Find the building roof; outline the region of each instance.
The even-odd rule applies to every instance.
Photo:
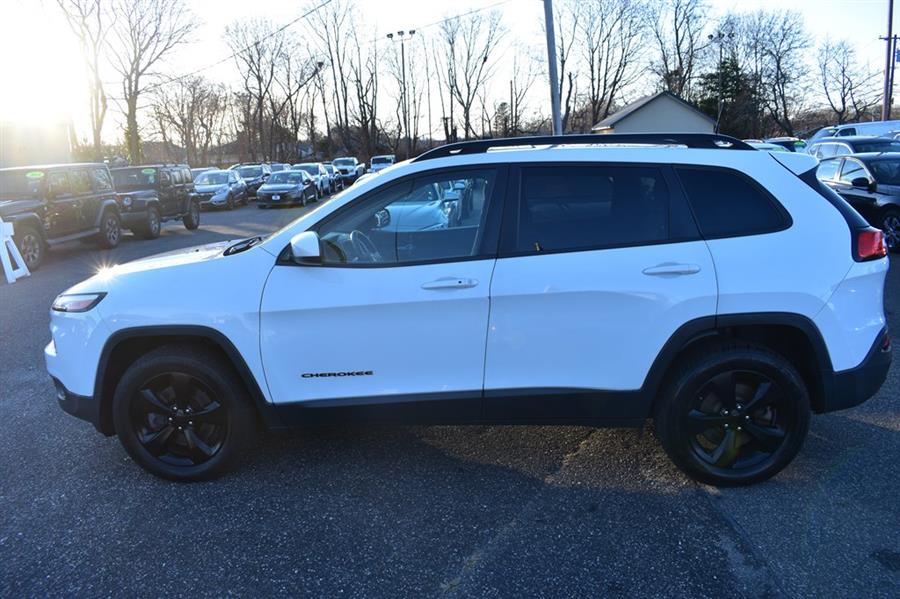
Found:
[[[668,91],[662,91],[655,94],[643,97],[625,106],[618,111],[610,115],[592,127],[593,131],[613,128],[615,124],[623,120],[635,112],[643,108],[658,99],[665,96],[671,97],[681,104],[688,108],[712,123],[716,121],[677,95]]]

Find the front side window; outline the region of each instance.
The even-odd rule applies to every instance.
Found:
[[[886,159],[869,162],[869,166],[878,182],[887,185],[900,185],[900,160]]]
[[[841,161],[839,159],[835,160],[826,160],[821,162],[818,167],[816,173],[817,178],[824,181],[831,181],[835,179]]]
[[[852,159],[845,159],[841,168],[840,175],[840,182],[851,186],[853,179],[864,178],[869,178],[864,166],[859,161]]]
[[[67,173],[60,171],[55,172],[51,172],[48,177],[48,191],[50,196],[52,197],[68,195],[71,193],[71,189]]]
[[[525,168],[522,174],[516,245],[517,252],[535,252],[588,249],[660,242],[669,239],[669,218],[670,196],[664,177],[657,167],[579,166]]]
[[[692,207],[702,234],[708,238],[748,235],[778,230],[786,224],[784,217],[767,194],[759,187],[743,176],[733,171],[677,167],[676,169]]]
[[[393,185],[375,192],[319,227],[318,232],[323,245],[323,263],[328,264],[396,264],[463,259],[477,256],[488,207],[495,193],[497,173],[493,168],[425,176]]]

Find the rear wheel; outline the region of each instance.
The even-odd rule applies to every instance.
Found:
[[[140,237],[147,239],[154,239],[159,237],[161,230],[161,218],[158,208],[154,207],[149,207],[147,213],[147,220],[143,226],[139,231]]]
[[[170,345],[159,348],[138,359],[125,373],[117,386],[113,400],[113,414],[115,429],[123,446],[132,458],[147,471],[164,478],[180,481],[205,480],[219,476],[233,465],[255,433],[255,413],[243,391],[244,387],[229,365],[216,353],[189,346]]]
[[[188,213],[183,218],[183,223],[186,229],[191,230],[196,230],[200,224],[200,210],[198,202],[191,200]]]
[[[726,486],[746,485],[772,477],[790,463],[802,446],[808,430],[810,414],[809,397],[801,376],[789,361],[763,347],[723,345],[682,362],[677,375],[672,378],[656,410],[655,423],[657,434],[667,454],[680,469],[693,478],[707,484]]]
[[[119,215],[113,210],[106,210],[101,219],[101,224],[100,231],[97,237],[98,242],[100,246],[105,249],[112,249],[118,246],[121,239],[121,221]]]
[[[45,246],[43,240],[36,228],[30,225],[17,225],[14,226],[15,234],[15,241],[24,262],[28,269],[32,271],[38,269],[44,258]]]
[[[889,250],[893,252],[900,251],[900,209],[894,208],[889,208],[883,212],[882,218],[881,228],[885,236],[885,242]]]

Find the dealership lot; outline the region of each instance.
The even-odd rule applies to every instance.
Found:
[[[132,464],[114,438],[107,439],[58,409],[40,354],[49,337],[47,310],[56,294],[107,264],[203,243],[267,233],[308,209],[258,211],[253,206],[230,212],[205,212],[198,232],[169,224],[155,242],[126,237],[116,251],[102,253],[76,243],[54,251],[34,276],[0,288],[0,503],[0,594],[27,596],[70,594],[332,595],[567,596],[651,595],[666,596],[897,596],[900,592],[900,377],[896,363],[879,395],[856,409],[814,418],[809,439],[797,460],[774,480],[746,489],[716,490],[691,483],[672,466],[650,432],[555,427],[339,427],[264,437],[238,472],[212,483],[179,485],[155,479]],[[899,331],[900,274],[893,268],[886,289],[890,328]]]

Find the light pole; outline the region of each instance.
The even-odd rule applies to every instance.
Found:
[[[550,80],[551,98],[552,123],[553,135],[563,135],[562,128],[560,110],[559,79],[558,81],[555,39],[555,33],[553,15],[552,0],[544,0],[545,20],[545,25],[547,42],[548,64],[548,71]]]
[[[890,105],[891,99],[891,79],[892,63],[895,59],[892,55],[894,46],[893,37],[892,21],[893,17],[893,0],[888,0],[887,30],[887,36],[883,39],[887,42],[885,67],[884,76],[884,85],[882,103],[882,110],[881,121],[890,120],[891,107]]]
[[[404,31],[402,30],[395,33],[388,33],[387,38],[393,41],[399,41],[401,46],[401,77],[402,81],[401,100],[403,127],[406,138],[407,145],[406,158],[409,158],[411,153],[411,139],[409,121],[409,108],[406,75],[405,42],[410,40],[417,31],[413,30]]]
[[[733,32],[726,34],[718,31],[715,35],[711,34],[707,36],[711,43],[717,43],[719,48],[718,75],[717,91],[718,95],[717,106],[717,116],[715,124],[715,133],[719,133],[720,120],[722,115],[724,103],[723,100],[723,42],[726,37],[731,39],[735,36]]]

